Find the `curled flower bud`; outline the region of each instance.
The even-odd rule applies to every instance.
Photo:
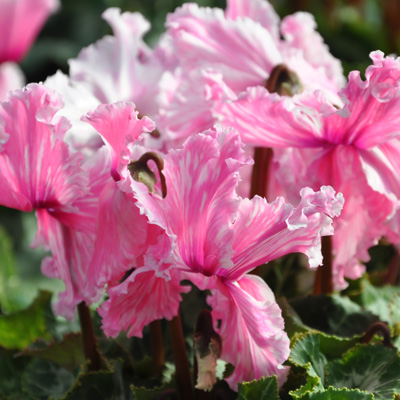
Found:
[[[282,96],[293,96],[302,92],[303,88],[298,76],[295,72],[288,69],[286,65],[282,64],[278,64],[271,72],[270,77],[266,80],[265,85],[266,89],[271,93],[277,93]]]
[[[200,312],[197,322],[196,331],[193,337],[195,358],[197,366],[197,382],[195,388],[206,391],[211,391],[216,381],[216,373],[217,359],[220,357],[222,349],[222,342],[218,333],[214,331],[212,324],[212,316],[210,310],[205,309]]]
[[[162,189],[162,195],[164,199],[167,194],[167,190],[164,176],[162,172],[164,165],[163,158],[162,160],[161,156],[154,152],[147,152],[140,157],[139,160],[130,162],[128,168],[133,179],[146,185],[150,192],[154,193],[154,188],[157,181],[155,173],[151,170],[147,164],[148,160],[153,160],[157,167],[159,172]]]

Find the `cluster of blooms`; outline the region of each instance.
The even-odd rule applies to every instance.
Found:
[[[322,264],[321,237],[333,234],[334,272],[335,289],[345,287],[345,278],[358,278],[365,269],[360,261],[368,261],[368,249],[384,235],[397,244],[399,199],[400,125],[399,105],[400,61],[377,52],[370,54],[373,62],[361,80],[359,72],[351,72],[347,85],[338,62],[329,52],[315,28],[315,22],[308,13],[298,13],[280,20],[265,0],[229,0],[226,11],[186,4],[167,17],[166,32],[153,50],[142,41],[150,25],[140,14],[108,9],[103,15],[115,32],[84,50],[70,63],[70,76],[58,73],[41,84],[32,84],[8,94],[8,99],[0,104],[0,204],[25,211],[37,210],[38,232],[33,246],[41,245],[52,253],[41,264],[44,275],[64,280],[65,289],[54,308],[57,313],[71,319],[77,303],[98,301],[106,287],[108,298],[99,308],[105,334],[115,336],[122,332],[141,337],[144,326],[160,318],[172,319],[177,314],[182,295],[191,288],[181,283],[184,279],[211,293],[208,299],[216,328],[223,341],[221,358],[236,367],[228,382],[234,390],[240,381],[276,374],[282,384],[288,371],[283,364],[289,355],[289,344],[280,310],[266,282],[249,272],[260,265],[288,253],[301,252],[307,255],[311,269]],[[255,147],[274,148],[272,190],[281,196],[272,202],[258,196],[249,199],[246,170],[253,162],[248,153]],[[294,83],[272,91],[269,84],[279,66]],[[156,169],[154,152],[163,158],[163,165]],[[142,177],[148,174],[147,159],[156,179]]]

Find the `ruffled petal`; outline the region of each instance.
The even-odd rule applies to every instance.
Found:
[[[342,289],[348,285],[343,278],[358,279],[363,273],[366,267],[359,262],[366,262],[370,260],[368,249],[377,244],[379,240],[388,231],[387,222],[396,209],[395,203],[387,196],[374,190],[368,183],[367,178],[362,168],[358,152],[353,149],[342,146],[332,153],[328,154],[324,160],[314,164],[311,168],[319,168],[326,171],[331,170],[334,175],[334,186],[341,191],[346,199],[342,214],[334,221],[335,234],[333,238],[335,289]],[[343,165],[348,166],[344,170]]]
[[[150,132],[155,129],[155,124],[148,117],[138,118],[138,112],[133,103],[125,102],[119,102],[112,104],[103,104],[97,107],[95,111],[89,113],[85,116],[81,120],[87,122],[97,130],[105,141],[110,151],[111,163],[111,173],[115,180],[119,180],[120,176],[118,170],[120,163],[126,166],[129,162],[129,153],[127,148],[128,143],[132,143],[138,139],[143,132]]]
[[[70,154],[68,145],[62,140],[66,131],[69,127],[69,122],[64,118],[54,118],[54,116],[63,105],[61,98],[54,92],[40,85],[34,84],[26,86],[26,90],[18,90],[12,93],[8,101],[0,104],[0,136],[9,135],[9,139],[0,154],[0,181],[1,205],[26,211],[36,208],[62,208],[67,212],[73,201],[85,194],[88,179],[87,175],[82,173],[81,164],[83,157],[79,154]]]
[[[271,94],[263,87],[249,88],[235,101],[225,103],[219,111],[223,120],[224,125],[231,126],[238,130],[244,143],[264,147],[318,147],[324,144],[323,139],[323,117],[320,110],[333,111],[334,107],[328,102],[322,92],[313,93],[309,91],[292,98],[282,97],[277,94]]]
[[[317,69],[323,69],[327,79],[333,82],[337,90],[345,85],[345,78],[343,74],[343,69],[339,60],[333,57],[320,34],[316,30],[316,22],[311,14],[304,12],[299,12],[292,15],[286,16],[282,21],[280,28],[282,34],[285,40],[281,41],[281,48],[284,53],[291,53],[293,50],[301,52],[305,60]]]
[[[81,117],[89,110],[95,109],[100,103],[98,99],[93,95],[83,83],[73,81],[59,70],[55,75],[48,77],[43,85],[53,90],[62,95],[65,106],[57,112],[57,116],[64,116],[70,121],[72,125],[70,130],[66,134],[64,139],[72,148],[85,154],[86,157],[90,157],[95,151],[101,147],[104,143],[100,136],[93,127],[86,123],[81,121]]]
[[[50,14],[56,11],[60,4],[58,0],[14,0],[12,1],[2,1],[0,5],[0,64],[6,61],[18,61],[24,56],[31,46],[37,35]]]
[[[377,51],[370,54],[374,64],[367,68],[365,75],[367,80],[362,80],[358,71],[350,72],[348,86],[341,93],[346,102],[344,107],[325,119],[325,138],[334,143],[341,143],[365,149],[382,144],[400,135],[400,116],[398,112],[400,101],[400,61],[391,57],[384,57],[383,52]]]
[[[114,181],[107,184],[103,189],[99,197],[99,209],[93,258],[88,269],[88,287],[92,288],[96,287],[101,288],[108,282],[115,282],[123,277],[124,273],[128,270],[138,266],[136,260],[142,257],[147,248],[147,246],[157,239],[157,235],[155,231],[147,232],[152,225],[149,225],[146,217],[140,214],[139,208],[136,205],[136,200],[119,189]]]
[[[76,306],[81,302],[87,300],[84,295],[84,287],[87,277],[87,267],[89,264],[93,249],[93,236],[84,232],[79,232],[64,225],[60,222],[44,209],[39,209],[36,213],[38,221],[38,232],[33,245],[36,246],[41,245],[47,250],[51,250],[52,256],[44,258],[42,262],[42,270],[43,274],[51,278],[57,278],[62,280],[65,285],[65,291],[60,294],[57,302],[54,306],[55,313],[71,320],[74,316]],[[98,300],[101,294],[99,291],[96,296],[89,301]]]
[[[153,114],[157,111],[155,99],[157,91],[157,84],[163,71],[162,65],[157,57],[153,56],[150,50],[143,40],[143,36],[150,28],[149,22],[139,13],[125,12],[121,14],[119,8],[110,8],[103,13],[103,17],[112,27],[115,36],[107,36],[81,51],[77,59],[70,60],[70,75],[73,80],[81,81],[85,83],[93,94],[103,103],[109,103],[122,100],[127,101],[133,101],[137,104],[142,115],[147,114]]]
[[[336,195],[334,190],[330,187],[322,187],[318,193],[309,188],[302,189],[300,193],[302,199],[296,208],[286,203],[283,197],[277,198],[273,203],[269,203],[263,198],[256,196],[252,199],[243,199],[240,203],[237,216],[233,224],[235,235],[233,242],[233,248],[235,252],[233,259],[234,267],[219,273],[231,280],[238,280],[245,273],[262,264],[287,254],[295,252],[302,252],[308,256],[310,267],[316,267],[322,263],[322,258],[320,250],[321,244],[321,236],[333,235],[332,218],[337,217],[340,213],[343,206],[343,197],[340,193]]]
[[[250,86],[262,84],[274,67],[283,61],[272,35],[259,24],[247,18],[241,18],[234,20],[225,18],[223,10],[215,8],[200,8],[197,4],[184,4],[184,5],[168,16],[167,23],[168,31],[178,52],[182,55],[180,61],[186,68],[191,69],[198,67],[213,68],[221,71],[227,85],[232,89],[239,92]]]
[[[279,17],[270,3],[262,0],[227,0],[227,7],[225,13],[226,17],[230,19],[234,19],[246,17],[251,19],[256,22],[260,23],[264,28],[268,30],[273,37],[277,40],[279,39],[279,24],[280,20]]]
[[[225,84],[220,73],[211,69],[200,69],[185,71],[178,69],[174,74],[167,72],[163,77],[161,84],[160,109],[157,121],[157,126],[163,133],[162,139],[163,139],[167,148],[176,147],[180,147],[185,140],[191,135],[210,129],[217,121],[214,110],[224,99],[234,97],[233,93],[230,90]]]
[[[180,277],[177,271],[171,269],[171,278],[168,282],[163,278],[158,278],[153,271],[149,271],[145,268],[138,268],[124,281],[119,285],[108,290],[110,299],[103,303],[101,307],[98,311],[102,318],[103,323],[102,327],[106,335],[115,337],[122,331],[127,331],[127,337],[133,336],[142,337],[143,328],[151,322],[163,318],[170,320],[178,314],[180,301],[182,300],[181,293],[186,293],[190,291],[190,286],[184,286],[180,285]]]
[[[212,296],[208,298],[208,302],[212,308],[212,313],[216,330],[223,338],[221,359],[234,365],[235,371],[226,379],[232,389],[237,391],[237,384],[245,380],[249,381],[266,376],[277,375],[279,383],[283,384],[286,379],[288,368],[281,365],[290,355],[289,338],[283,329],[284,323],[279,306],[276,303],[273,293],[264,281],[256,276],[246,275],[238,282],[220,282],[216,289],[212,289]],[[220,320],[220,328],[217,327]]]

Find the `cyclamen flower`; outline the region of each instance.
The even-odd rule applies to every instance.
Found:
[[[314,31],[315,23],[311,15],[304,13],[299,13],[284,19],[280,28],[284,40],[279,39],[278,18],[271,7],[266,7],[261,0],[249,0],[257,12],[240,14],[244,0],[229,1],[226,14],[219,8],[202,8],[192,3],[187,3],[168,16],[167,22],[168,32],[180,56],[180,63],[189,70],[198,67],[207,67],[221,71],[228,86],[237,93],[251,86],[263,85],[274,67],[284,62],[291,70],[295,71],[304,85],[314,87],[321,85],[328,90],[335,91],[344,83],[339,62],[330,55],[320,36]],[[263,15],[271,22],[263,26],[257,21],[250,19],[256,14]],[[293,34],[307,31],[308,41],[294,40]],[[319,50],[308,50],[312,46]]]
[[[55,307],[56,313],[72,319],[77,304],[83,301],[90,302],[98,298],[98,292],[89,297],[85,290],[88,265],[92,256],[99,192],[109,179],[106,154],[103,150],[83,163],[83,156],[78,153],[70,153],[68,146],[63,140],[64,136],[71,124],[63,117],[58,118],[54,116],[63,105],[62,98],[56,93],[38,84],[30,84],[25,89],[12,92],[8,102],[0,103],[0,142],[4,142],[0,150],[0,204],[23,211],[31,211],[35,209],[38,221],[38,232],[32,246],[41,245],[52,253],[52,257],[46,257],[42,263],[42,270],[45,275],[63,280],[65,289]]]
[[[341,104],[336,91],[344,85],[344,79],[339,61],[330,54],[320,35],[315,30],[316,25],[312,15],[305,13],[299,13],[283,18],[282,23],[270,4],[264,0],[229,0],[225,12],[217,8],[205,8],[188,2],[167,17],[167,34],[179,57],[179,66],[175,70],[164,74],[159,97],[160,109],[156,121],[167,148],[181,143],[190,135],[212,127],[218,120],[218,108],[221,101],[234,98],[249,87],[264,86],[276,67],[286,65],[298,81],[297,90],[303,88],[324,90],[334,103]],[[184,109],[183,114],[177,111]]]
[[[284,322],[272,292],[263,280],[247,273],[259,265],[291,252],[304,252],[313,267],[323,262],[320,251],[320,237],[334,233],[331,227],[332,218],[340,213],[343,203],[342,195],[335,196],[332,187],[323,187],[318,193],[306,188],[301,191],[302,199],[297,207],[287,204],[282,197],[270,204],[264,199],[257,196],[251,200],[238,197],[235,192],[239,177],[239,170],[245,164],[251,162],[244,154],[237,131],[217,129],[190,137],[181,150],[171,150],[165,157],[164,171],[168,192],[165,198],[150,193],[144,185],[132,180],[131,184],[139,207],[151,223],[159,225],[169,238],[169,245],[165,252],[163,271],[156,272],[166,274],[161,293],[156,292],[157,285],[164,279],[148,280],[146,289],[142,280],[136,281],[141,272],[108,291],[110,299],[104,303],[100,310],[103,320],[103,328],[107,335],[116,335],[122,330],[128,330],[128,336],[141,334],[143,327],[153,320],[163,317],[170,319],[177,314],[181,293],[189,289],[180,285],[180,280],[189,279],[202,290],[207,289],[212,292],[208,300],[211,307],[216,330],[224,340],[221,358],[235,366],[235,371],[227,380],[232,388],[236,390],[238,382],[275,374],[282,384],[288,368],[281,365],[289,355],[289,340],[283,329]],[[142,305],[151,303],[153,315]],[[172,303],[172,308],[165,308],[166,300]]]
[[[315,188],[329,184],[343,193],[346,200],[343,212],[334,222],[335,232],[333,239],[334,257],[334,282],[337,289],[342,289],[347,285],[343,277],[357,279],[366,269],[359,261],[367,262],[369,258],[368,249],[376,244],[383,235],[387,235],[396,243],[399,239],[397,219],[391,218],[399,207],[400,185],[398,174],[400,154],[400,123],[398,110],[400,102],[400,62],[378,51],[370,54],[374,64],[366,69],[366,80],[362,82],[359,71],[350,72],[348,86],[340,92],[345,105],[339,110],[327,100],[324,93],[307,91],[292,98],[283,98],[260,87],[250,89],[236,100],[225,104],[221,110],[226,125],[233,126],[239,131],[244,142],[257,146],[274,147],[278,169],[278,179],[290,195],[293,202],[297,197],[297,190],[306,185]]]

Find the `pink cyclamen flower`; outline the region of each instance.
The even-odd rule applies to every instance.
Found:
[[[251,86],[263,85],[274,67],[283,62],[298,75],[303,85],[313,88],[322,88],[334,92],[344,84],[344,80],[339,62],[329,52],[321,37],[315,30],[315,23],[311,14],[299,13],[285,18],[279,27],[279,19],[271,7],[260,0],[233,0],[228,3],[227,12],[217,8],[202,8],[192,3],[185,4],[167,17],[168,32],[178,53],[181,65],[189,70],[198,67],[212,68],[221,71],[228,86],[237,93]],[[300,33],[307,33],[307,41],[293,39]],[[266,22],[261,26],[260,18]],[[278,36],[281,31],[283,39]]]
[[[239,170],[245,164],[251,162],[245,155],[237,132],[231,129],[217,129],[190,137],[181,150],[171,150],[165,158],[164,173],[168,190],[166,198],[150,193],[142,183],[130,181],[141,211],[146,214],[150,222],[163,228],[169,238],[169,247],[165,249],[166,277],[161,296],[152,290],[154,282],[146,289],[141,281],[136,282],[135,277],[108,291],[110,299],[102,305],[100,313],[103,317],[103,328],[108,335],[115,335],[123,329],[128,330],[128,334],[140,334],[145,324],[163,316],[170,319],[177,314],[181,292],[188,290],[179,286],[181,279],[189,279],[201,289],[211,290],[209,303],[213,309],[215,328],[223,340],[222,359],[235,365],[235,371],[227,380],[234,390],[240,381],[276,374],[281,383],[285,380],[287,368],[282,365],[289,355],[289,339],[283,330],[284,324],[280,310],[271,291],[263,280],[247,273],[259,265],[291,252],[303,252],[308,256],[311,265],[316,266],[322,262],[320,250],[320,236],[332,234],[331,218],[339,214],[343,203],[341,195],[335,196],[332,188],[324,186],[319,193],[307,188],[302,190],[300,204],[296,207],[286,204],[282,197],[270,204],[259,196],[251,200],[238,197],[235,191],[239,179]],[[138,292],[141,300],[149,296],[158,314],[143,316],[143,312],[136,304]],[[169,294],[174,300],[173,309],[163,310],[162,305]]]
[[[17,62],[21,60],[29,49],[50,14],[54,12],[59,6],[59,0],[0,0],[0,63],[11,61]]]
[[[183,141],[191,134],[211,128],[218,120],[217,108],[222,99],[231,99],[249,87],[264,86],[277,66],[285,65],[298,76],[297,91],[304,87],[312,90],[321,89],[327,92],[332,101],[341,105],[337,90],[344,85],[344,79],[339,61],[332,56],[322,38],[315,30],[316,25],[312,15],[305,13],[297,13],[287,17],[280,23],[279,18],[269,3],[264,0],[230,0],[225,11],[217,8],[202,8],[195,4],[185,4],[167,17],[167,34],[179,57],[179,68],[164,74],[158,99],[160,107],[156,121],[167,148]],[[178,113],[182,108],[186,112]]]
[[[233,126],[239,131],[244,142],[257,146],[273,147],[278,165],[278,179],[294,200],[299,189],[306,185],[315,188],[329,184],[344,194],[346,203],[340,218],[335,220],[334,253],[334,277],[336,289],[346,287],[345,277],[353,279],[360,277],[366,268],[359,261],[369,261],[368,249],[377,243],[382,235],[389,235],[395,243],[399,240],[398,229],[392,218],[399,206],[400,188],[398,173],[400,123],[398,109],[400,102],[400,62],[379,52],[372,52],[373,63],[366,71],[366,81],[361,80],[359,71],[350,72],[348,85],[340,93],[345,105],[338,110],[322,92],[305,92],[292,98],[285,98],[269,93],[261,87],[249,89],[235,101],[229,102],[223,107],[224,123],[229,126]]]
[[[65,133],[71,125],[66,118],[54,116],[63,105],[61,96],[41,85],[32,84],[23,89],[11,93],[7,102],[0,103],[0,139],[5,138],[4,143],[0,150],[0,204],[23,211],[31,211],[35,209],[38,221],[38,232],[32,246],[41,245],[52,253],[52,257],[46,257],[42,263],[42,270],[45,275],[63,280],[65,289],[55,307],[55,312],[71,319],[74,314],[75,306],[82,301],[90,302],[100,296],[99,292],[90,298],[85,291],[88,265],[92,256],[99,192],[109,177],[105,152],[101,151],[83,163],[83,156],[78,153],[71,153],[68,146],[63,140]]]

